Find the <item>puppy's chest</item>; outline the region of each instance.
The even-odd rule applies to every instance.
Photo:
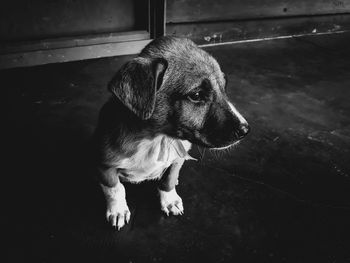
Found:
[[[164,172],[176,159],[181,158],[187,159],[191,158],[187,152],[190,149],[191,145],[188,141],[175,140],[166,136],[158,136],[152,140],[144,139],[137,144],[137,149],[133,155],[127,158],[120,159],[116,164],[118,170],[121,178],[123,180],[131,182],[138,182],[160,178]]]

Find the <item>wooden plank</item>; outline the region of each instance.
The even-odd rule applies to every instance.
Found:
[[[128,32],[116,33],[105,34],[101,34],[86,36],[80,36],[72,38],[59,38],[43,40],[9,43],[0,43],[0,54],[12,53],[29,51],[44,50],[61,48],[92,45],[112,43],[120,42],[131,41],[145,40],[150,38],[149,32],[145,31],[132,31]]]
[[[135,30],[147,30],[147,1],[139,1],[133,0],[129,1],[119,0],[49,0],[2,0],[0,11],[0,35],[1,41],[16,41],[42,39],[74,36],[79,35],[87,35],[99,33],[114,32],[119,32]]]
[[[274,17],[285,17],[292,16],[334,14],[350,12],[350,0],[314,0],[310,1],[306,0],[249,0],[242,1],[236,0],[218,0],[214,1],[204,0],[167,0],[167,23],[174,23],[202,22],[215,21],[220,21],[246,19],[250,19]]]
[[[241,40],[253,39],[291,35],[326,32],[337,32],[346,30],[350,30],[350,15],[334,15],[330,16],[321,16],[307,17],[291,18],[275,19],[277,18],[245,21],[234,21],[211,23],[167,24],[167,35],[171,35],[190,38],[198,44],[203,44],[220,43]]]
[[[132,54],[138,54],[151,40],[139,40],[141,41],[125,42],[113,43],[85,46],[73,47],[54,49],[34,51],[30,51],[21,53],[4,54],[0,55],[0,69],[38,65],[52,63],[73,61],[85,59],[89,59]]]
[[[151,0],[136,4],[138,8],[134,14],[142,13],[141,18],[136,17],[135,26],[139,23],[141,28],[145,28],[147,30],[102,34],[84,35],[75,37],[55,38],[44,40],[40,39],[32,41],[6,41],[2,40],[0,44],[0,69],[7,68],[28,66],[71,61],[86,59],[132,54],[136,54],[140,52],[144,46],[148,44],[151,40],[151,35],[157,37],[165,34],[165,0]],[[144,16],[150,21],[144,21]]]

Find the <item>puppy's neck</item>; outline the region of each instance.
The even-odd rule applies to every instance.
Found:
[[[113,96],[109,100],[105,105],[101,112],[100,119],[100,126],[107,125],[107,130],[119,130],[118,138],[124,140],[119,137],[128,137],[123,139],[133,140],[137,141],[141,139],[147,139],[151,140],[160,135],[164,134],[163,129],[164,128],[157,124],[152,120],[142,120],[137,116],[123,104],[120,100]]]

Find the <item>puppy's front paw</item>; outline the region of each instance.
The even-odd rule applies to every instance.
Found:
[[[168,192],[158,189],[160,197],[161,208],[162,212],[163,210],[168,216],[170,212],[174,215],[181,215],[185,212],[184,211],[182,200],[180,196],[179,196],[174,187],[174,189]]]
[[[131,214],[127,205],[126,200],[118,200],[118,202],[112,202],[108,204],[106,215],[108,221],[112,224],[112,226],[118,229],[118,231],[126,224],[129,222]]]

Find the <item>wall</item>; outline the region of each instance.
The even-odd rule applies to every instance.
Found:
[[[126,54],[139,52],[150,40],[154,34],[149,29],[162,33],[164,29],[164,0],[127,0],[35,0],[2,0],[0,11],[0,69],[12,67],[35,65]],[[350,30],[350,0],[215,0],[166,0],[166,34],[187,37],[202,45],[207,45],[231,41],[303,34],[310,34],[340,32]]]
[[[286,35],[311,33],[340,31],[349,29],[350,0],[251,0],[240,1],[238,0],[218,0],[214,1],[200,0],[167,0],[167,34],[172,35],[185,36],[193,39],[200,44],[267,37]]]
[[[127,31],[138,29],[147,29],[147,2],[141,1],[136,10],[134,1],[112,0],[91,0],[87,1],[81,0],[38,0],[34,1],[26,0],[1,0],[0,19],[0,41],[4,41],[45,39],[50,38],[75,36],[92,34]],[[145,10],[146,3],[146,11],[140,14],[135,14],[137,10]]]
[[[134,0],[52,0],[2,0],[0,11],[0,69],[70,61],[139,53],[142,48],[150,42],[151,33],[156,34],[159,27],[155,26],[158,17],[159,9],[153,8],[155,0],[144,0],[140,1]],[[149,20],[150,15],[153,21]],[[163,9],[161,13],[164,16]]]

